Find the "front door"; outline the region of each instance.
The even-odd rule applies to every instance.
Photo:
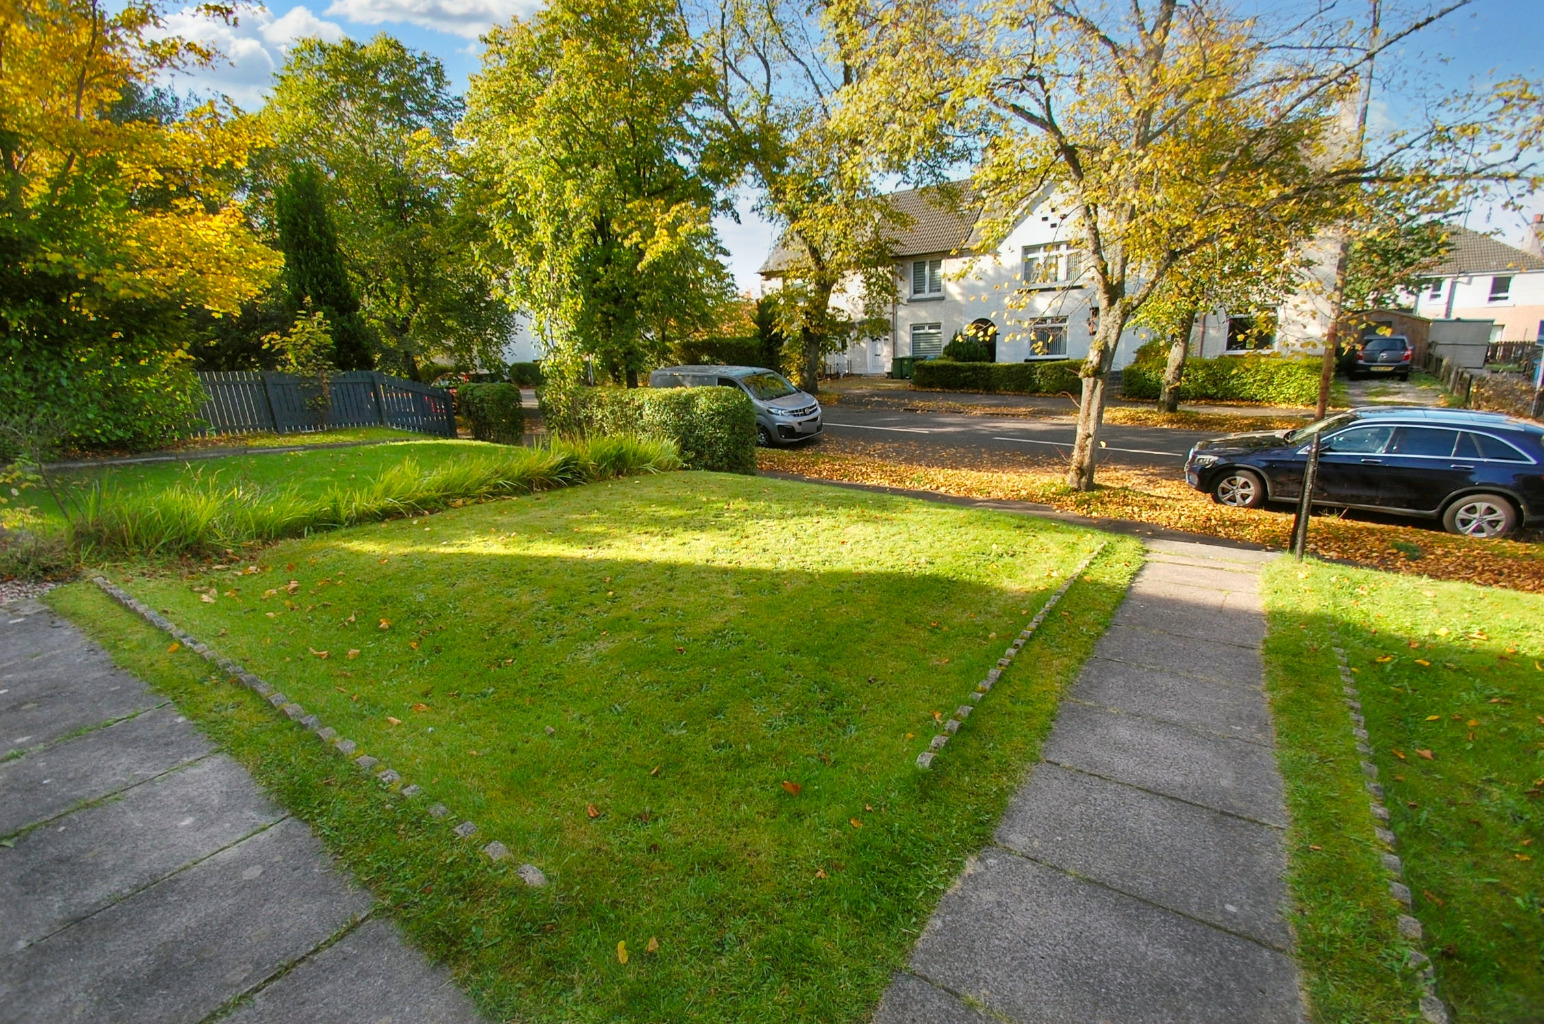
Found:
[[[1314,493],[1314,501],[1337,505],[1377,505],[1388,468],[1384,454],[1395,430],[1394,426],[1364,425],[1343,430],[1323,440]]]

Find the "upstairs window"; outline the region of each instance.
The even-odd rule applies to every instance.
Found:
[[[1513,278],[1509,276],[1496,276],[1492,277],[1489,295],[1489,302],[1495,302],[1508,301],[1510,297],[1510,289]]]
[[[1433,279],[1429,283],[1428,295],[1430,299],[1439,300],[1444,297],[1445,291],[1446,281],[1442,279]]]
[[[1023,261],[1022,280],[1025,287],[1033,287],[1053,285],[1069,285],[1075,283],[1082,275],[1081,252],[1072,248],[1067,242],[1023,246],[1022,255]]]
[[[943,295],[942,259],[916,260],[912,262],[912,272],[911,293],[912,297],[938,297]]]

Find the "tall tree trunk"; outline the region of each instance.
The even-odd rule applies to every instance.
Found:
[[[1160,411],[1171,413],[1177,412],[1179,387],[1188,353],[1188,347],[1198,311],[1195,307],[1190,307],[1183,318],[1183,329],[1171,334],[1169,355],[1162,380],[1158,405]]]
[[[1081,371],[1082,390],[1076,436],[1067,478],[1068,486],[1081,492],[1093,489],[1099,431],[1107,395],[1109,371],[1117,349],[1125,318],[1123,311],[1117,308],[1106,308],[1101,313],[1095,335]]]
[[[830,321],[829,308],[833,285],[825,282],[812,284],[800,332],[799,365],[796,369],[798,386],[808,394],[818,394],[820,361],[827,339]]]

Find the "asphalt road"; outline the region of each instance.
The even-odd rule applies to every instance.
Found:
[[[981,450],[1044,455],[1046,462],[1065,462],[1070,455],[1077,428],[1070,420],[1038,420],[924,412],[882,411],[836,406],[824,410],[826,432],[835,436],[857,439],[901,441],[944,448],[969,447]],[[1198,440],[1220,436],[1216,433],[1105,424],[1100,430],[1101,463],[1171,469],[1178,477],[1190,447]]]

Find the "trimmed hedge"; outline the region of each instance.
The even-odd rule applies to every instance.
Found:
[[[478,440],[506,444],[520,444],[524,433],[524,415],[520,390],[516,385],[499,383],[465,383],[456,390],[456,399],[460,410],[470,421],[473,437]]]
[[[738,388],[716,387],[638,389],[586,388],[579,401],[580,428],[588,435],[628,435],[675,442],[685,468],[748,474],[755,473],[756,422],[754,409],[748,396]]]
[[[1273,405],[1313,405],[1317,400],[1321,369],[1317,360],[1273,355],[1250,355],[1186,359],[1178,394],[1182,401],[1216,400],[1254,402]],[[1163,359],[1139,358],[1124,370],[1122,393],[1126,398],[1155,399],[1159,396],[1165,364]]]
[[[1067,360],[1015,363],[954,362],[949,360],[936,359],[917,362],[913,369],[913,387],[925,390],[949,390],[991,393],[1044,394],[1080,393],[1079,362]]]
[[[534,388],[540,386],[544,383],[544,379],[539,362],[533,361],[531,362],[514,362],[510,364],[508,374],[510,382],[517,386]]]

